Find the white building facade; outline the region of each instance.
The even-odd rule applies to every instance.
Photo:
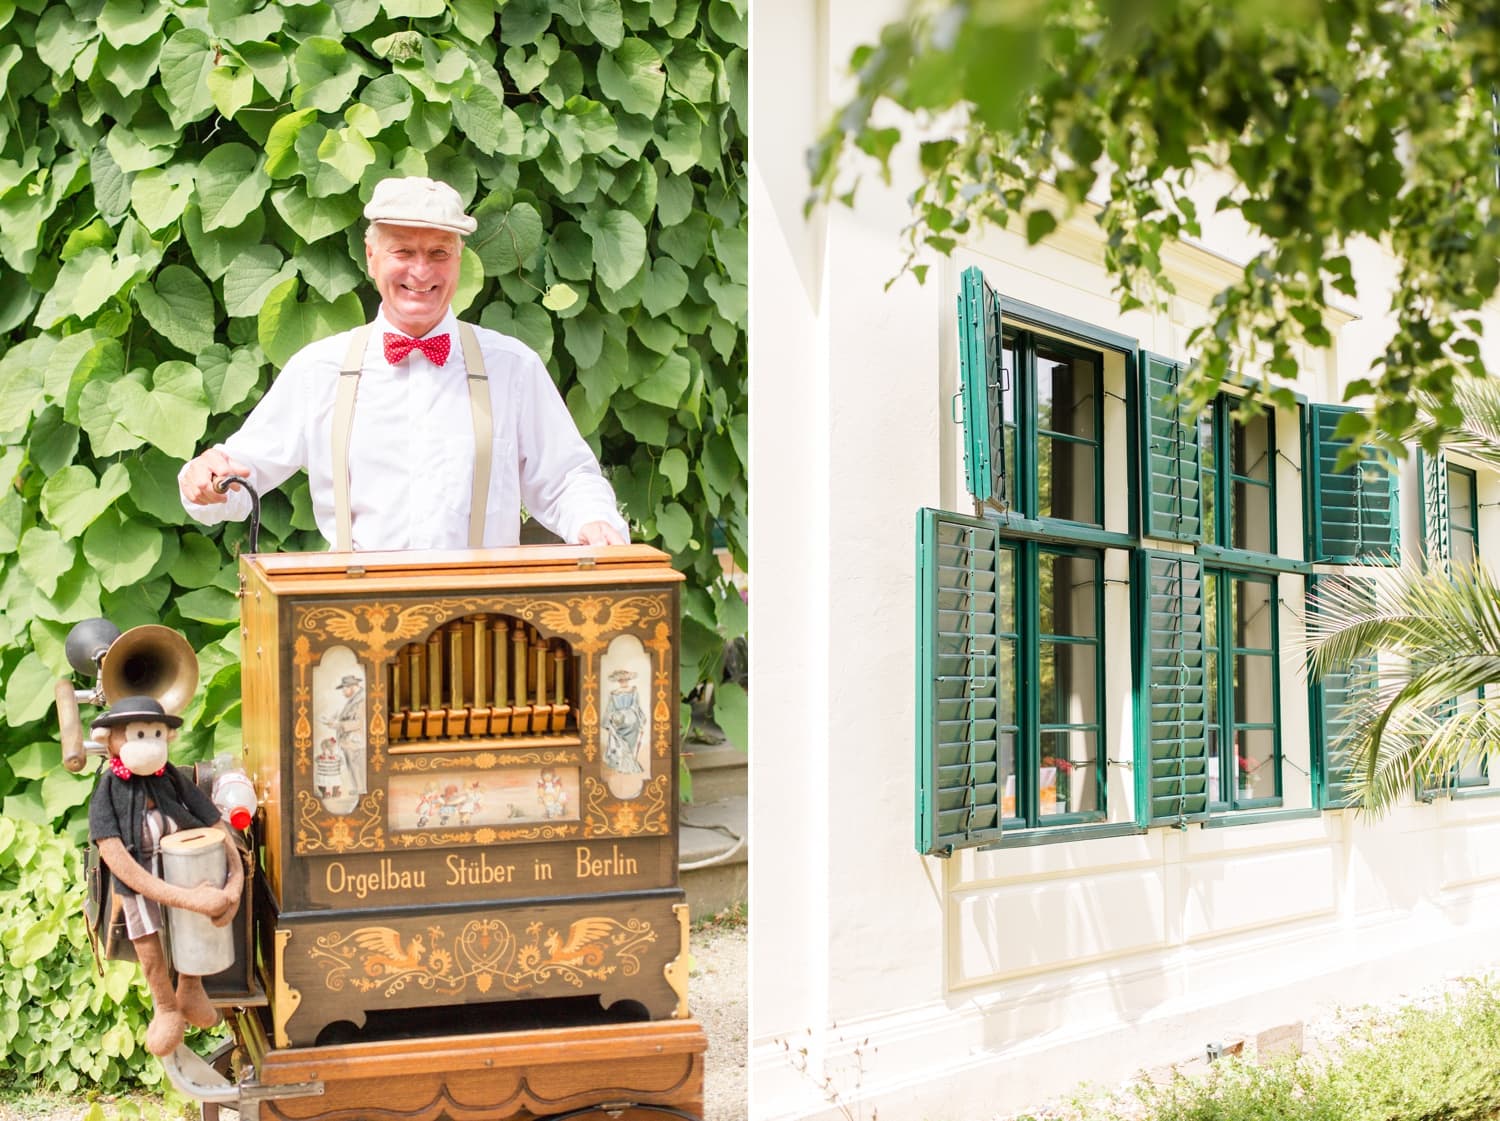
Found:
[[[1102,266],[1102,234],[1085,213],[1034,249],[1019,235],[996,230],[932,267],[924,286],[898,273],[908,184],[864,184],[856,208],[823,208],[804,220],[805,151],[836,100],[849,51],[900,10],[893,4],[756,2],[752,248],[753,794],[752,1116],[768,1119],[879,1113],[883,1121],[967,1121],[1014,1111],[1074,1087],[1201,1054],[1205,1042],[1296,1021],[1331,1003],[1361,1004],[1495,962],[1500,932],[1500,777],[1477,765],[1374,822],[1338,808],[1343,774],[1331,744],[1345,699],[1339,683],[1310,688],[1302,668],[1307,597],[1320,575],[1381,573],[1384,557],[1444,536],[1454,556],[1500,557],[1500,479],[1460,460],[1334,472],[1343,385],[1364,374],[1386,337],[1386,263],[1373,248],[1355,263],[1361,298],[1344,309],[1332,349],[1304,354],[1296,409],[1238,419],[1231,396],[1190,417],[1164,403],[1210,300],[1253,250],[1227,225],[1167,254],[1178,292],[1165,312],[1122,314]]]

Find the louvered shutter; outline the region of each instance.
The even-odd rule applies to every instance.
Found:
[[[959,350],[965,448],[966,481],[970,493],[979,501],[1000,501],[1005,497],[1002,389],[1005,380],[1002,368],[1002,331],[999,299],[977,267],[970,267],[962,273],[959,301]]]
[[[1375,667],[1376,657],[1370,655],[1337,672],[1324,675],[1318,684],[1323,752],[1323,783],[1322,806],[1327,809],[1344,807],[1352,793],[1352,769],[1347,750],[1339,744],[1360,704],[1371,701],[1374,691],[1373,680],[1367,676]],[[1370,605],[1374,603],[1375,585],[1373,580],[1366,578],[1354,580],[1345,576],[1344,581],[1355,583]],[[1316,589],[1329,577],[1313,577],[1312,587],[1314,594],[1310,604],[1310,611],[1317,613]]]
[[[1204,582],[1201,562],[1189,555],[1143,551],[1140,555],[1140,578],[1137,583],[1143,615],[1144,744],[1136,765],[1138,819],[1142,825],[1181,824],[1206,817],[1209,794],[1205,713]]]
[[[1431,455],[1419,450],[1418,459],[1422,481],[1423,505],[1423,533],[1426,561],[1427,565],[1440,565],[1446,571],[1451,571],[1452,546],[1447,463],[1445,452],[1441,449]]]
[[[997,535],[993,526],[979,520],[929,509],[919,511],[917,530],[918,596],[916,843],[919,852],[948,856],[954,849],[996,840],[1000,835],[1002,781],[997,730],[998,657],[997,652]]]
[[[1146,456],[1143,501],[1147,536],[1193,543],[1200,541],[1202,533],[1202,471],[1197,419],[1176,396],[1184,374],[1182,365],[1143,351],[1140,362]]]
[[[1310,411],[1313,463],[1312,512],[1314,561],[1326,563],[1393,563],[1400,543],[1397,476],[1377,450],[1366,445],[1362,459],[1350,468],[1334,469],[1340,453],[1350,445],[1347,440],[1332,436],[1341,418],[1354,409],[1316,404]]]

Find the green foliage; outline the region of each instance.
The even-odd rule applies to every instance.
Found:
[[[1446,1121],[1486,1121],[1500,1112],[1500,994],[1491,987],[1473,984],[1436,1005],[1405,1008],[1387,1022],[1376,1021],[1353,1032],[1326,1061],[1303,1059],[1261,1067],[1238,1059],[1218,1062],[1204,1081],[1179,1076],[1164,1086],[1144,1088],[1139,1095],[1150,1121],[1395,1121],[1442,1118]]]
[[[518,336],[543,354],[579,426],[604,463],[638,538],[662,545],[689,576],[684,623],[684,684],[715,675],[724,638],[744,633],[744,606],[726,593],[712,541],[721,532],[741,569],[747,548],[745,0],[273,0],[258,7],[212,0],[163,5],[114,0],[0,3],[0,480],[0,739],[0,810],[5,818],[77,830],[93,779],[60,770],[51,683],[68,672],[61,645],[71,623],[102,613],[122,628],[158,621],[183,631],[200,655],[201,681],[174,757],[181,763],[239,746],[238,612],[234,559],[247,534],[242,524],[203,530],[182,514],[174,480],[186,457],[237,429],[286,359],[305,343],[373,315],[375,295],[365,278],[361,210],[375,183],[388,175],[428,175],[452,183],[480,224],[465,254],[458,301],[466,317]],[[262,550],[320,549],[304,478],[263,502]]]
[[[82,917],[84,890],[79,846],[32,823],[0,817],[0,994],[0,1048],[8,1072],[69,1094],[86,1089],[108,1090],[136,1084],[164,1086],[164,1071],[138,1042],[151,1015],[150,995],[134,963],[110,962],[99,976]]]
[[[1161,304],[1174,291],[1161,254],[1170,240],[1203,232],[1193,193],[1223,182],[1216,204],[1264,247],[1212,301],[1208,321],[1188,341],[1194,361],[1187,388],[1199,407],[1240,369],[1256,367],[1279,379],[1296,377],[1300,348],[1329,346],[1329,301],[1360,292],[1350,256],[1376,242],[1395,258],[1389,301],[1395,329],[1368,375],[1347,387],[1350,399],[1369,393],[1372,410],[1345,418],[1340,434],[1404,454],[1416,420],[1415,393],[1438,399],[1451,427],[1450,386],[1461,373],[1484,374],[1479,309],[1500,288],[1500,224],[1491,213],[1496,184],[1493,90],[1500,84],[1500,33],[1487,6],[1471,2],[1395,5],[1369,0],[1279,4],[1192,0],[1146,5],[1127,0],[1050,0],[1032,5],[926,3],[851,56],[857,93],[835,116],[811,156],[820,196],[852,200],[859,169],[873,165],[888,177],[898,140],[917,132],[922,182],[912,199],[908,265],[933,251],[944,255],[982,227],[1016,225],[1033,243],[1048,236],[1063,215],[1088,204],[1105,234],[1105,259],[1123,309]],[[873,109],[883,100],[911,113],[901,128]],[[1431,451],[1435,436],[1417,433]]]
[[[1166,1081],[1142,1081],[1127,1092],[1104,1094],[1086,1088],[1065,1106],[1019,1116],[1015,1121],[1040,1121],[1040,1116],[1067,1121],[1377,1121],[1488,1121],[1500,1115],[1500,991],[1493,980],[1467,982],[1449,995],[1384,1013],[1358,1009],[1328,1050],[1318,1054],[1280,1058],[1261,1066],[1252,1058],[1224,1057],[1193,1077],[1176,1070]]]

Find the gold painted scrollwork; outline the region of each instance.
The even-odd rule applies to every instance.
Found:
[[[296,792],[297,808],[297,828],[295,850],[298,855],[340,854],[363,849],[378,851],[383,849],[385,840],[384,817],[384,790],[373,791],[363,797],[354,813],[343,815],[328,814],[320,801],[303,789]]]
[[[334,992],[346,988],[393,998],[409,986],[450,997],[470,988],[485,995],[497,984],[510,993],[522,993],[553,982],[581,989],[587,981],[604,981],[614,975],[633,976],[640,970],[640,954],[658,939],[653,924],[639,919],[620,920],[595,916],[572,921],[565,930],[533,922],[518,936],[504,920],[493,918],[471,920],[450,940],[441,924],[433,923],[422,932],[405,937],[393,927],[365,926],[345,934],[329,933],[317,937],[309,956],[325,969],[325,987]]]
[[[664,835],[670,830],[670,816],[667,811],[667,803],[670,792],[670,776],[659,775],[643,787],[640,795],[628,801],[615,800],[607,786],[590,777],[584,779],[584,817],[585,835],[591,837],[615,836]]]
[[[393,832],[388,839],[392,845],[407,848],[420,848],[466,844],[486,845],[504,841],[528,840],[535,841],[561,840],[578,835],[579,827],[575,824],[547,824],[530,827],[519,827],[504,829],[485,827],[472,830],[432,832]]]

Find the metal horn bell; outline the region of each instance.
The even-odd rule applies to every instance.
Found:
[[[156,623],[133,627],[115,640],[104,657],[100,677],[100,689],[111,704],[121,697],[148,695],[154,697],[167,713],[180,713],[192,699],[198,683],[199,671],[196,653],[181,633]]]

